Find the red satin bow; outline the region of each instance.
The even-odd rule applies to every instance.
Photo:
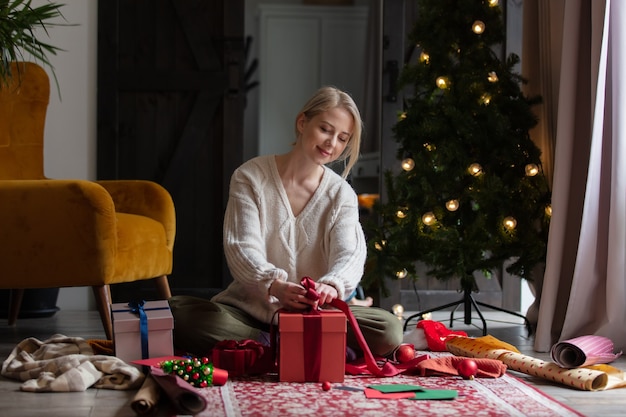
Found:
[[[315,282],[309,277],[303,277],[301,281],[301,284],[307,291],[305,295],[306,298],[314,301],[318,301],[320,297],[319,296],[319,295],[315,289]]]

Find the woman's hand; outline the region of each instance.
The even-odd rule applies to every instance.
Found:
[[[338,298],[338,293],[336,288],[331,285],[320,283],[316,283],[315,289],[319,295],[318,305],[322,306],[326,304],[330,304],[334,299]]]
[[[306,298],[306,290],[302,285],[290,282],[286,282],[278,280],[275,280],[269,288],[269,294],[277,298],[284,307],[291,310],[307,310],[311,308],[317,308],[319,302],[317,301]]]

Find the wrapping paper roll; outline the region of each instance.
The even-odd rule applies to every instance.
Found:
[[[623,371],[607,365],[599,365],[573,369],[564,368],[554,363],[541,360],[521,353],[515,347],[490,336],[474,338],[457,337],[448,341],[446,345],[449,351],[455,355],[469,357],[498,359],[507,365],[508,369],[539,377],[582,390],[595,391],[626,386],[626,381]]]
[[[196,388],[191,385],[178,376],[170,374],[166,374],[162,369],[155,367],[151,367],[151,375],[154,380],[159,385],[163,392],[169,399],[176,410],[180,413],[194,415],[204,410],[207,406],[205,398],[198,393],[197,390],[211,388]]]
[[[587,335],[559,342],[554,345],[551,350],[551,357],[554,362],[560,366],[566,368],[573,368],[596,364],[609,363],[618,358],[622,352],[617,353],[613,353],[614,348],[614,344],[611,339],[601,336],[591,335]]]
[[[131,403],[131,408],[139,415],[148,415],[153,413],[161,397],[161,389],[156,383],[152,376],[148,375],[144,380],[143,384],[136,394]]]

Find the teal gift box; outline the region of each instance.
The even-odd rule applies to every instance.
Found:
[[[139,314],[131,307],[131,303],[115,303],[111,305],[111,310],[113,323],[115,356],[129,363],[137,360],[167,356],[172,356],[174,352],[173,345],[173,332],[174,322],[168,302],[164,300],[158,301],[148,301],[143,303],[143,310],[147,319],[145,336],[146,340],[142,340],[142,332]],[[147,345],[147,355],[143,353],[142,345],[145,341]]]

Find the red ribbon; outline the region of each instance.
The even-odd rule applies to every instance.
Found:
[[[335,299],[329,304],[332,306],[342,311],[346,316],[352,328],[360,347],[363,352],[367,370],[373,375],[381,377],[388,377],[397,375],[405,371],[397,368],[391,362],[385,362],[379,367],[363,336],[359,326],[348,305],[342,299]],[[307,290],[307,298],[309,298],[310,289],[313,288],[314,295],[319,299],[319,295],[315,291],[315,282],[309,277],[303,277],[301,283]]]
[[[305,365],[305,379],[308,381],[315,381],[319,380],[322,362],[321,357],[322,337],[321,339],[322,329],[322,319],[318,310],[313,308],[303,313],[303,334],[304,356],[308,361]],[[304,277],[301,282],[307,291],[305,297],[314,301],[319,300],[319,295],[315,290],[315,283],[310,277]]]

